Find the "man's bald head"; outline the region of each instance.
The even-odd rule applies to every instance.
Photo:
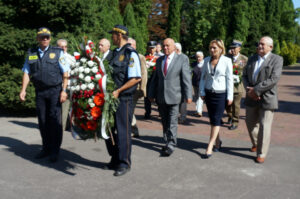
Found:
[[[169,55],[173,53],[174,52],[176,48],[174,40],[170,38],[166,38],[168,39],[165,39],[163,43],[163,47],[165,55]]]
[[[104,38],[100,40],[99,43],[99,48],[101,53],[103,53],[107,52],[110,48],[110,41],[108,39]]]
[[[126,42],[130,43],[133,48],[136,49],[136,40],[132,38],[128,38],[128,41]]]

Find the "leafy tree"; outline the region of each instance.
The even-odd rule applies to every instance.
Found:
[[[166,32],[168,24],[167,25],[168,19],[168,7],[169,9],[168,1],[166,0],[152,0],[152,7],[151,7],[148,19],[148,24],[149,36],[149,40],[160,41],[166,38],[167,36]]]
[[[101,10],[99,14],[100,20],[101,28],[103,31],[102,33],[102,37],[109,39],[111,38],[111,35],[107,32],[109,31],[117,24],[123,24],[123,18],[120,13],[119,6],[119,1],[117,0],[105,1],[107,0],[102,0]]]
[[[169,38],[173,38],[175,41],[179,41],[180,37],[180,32],[181,14],[182,0],[170,0],[169,8],[168,21],[168,29],[167,34]]]
[[[148,43],[149,37],[149,33],[147,27],[148,18],[152,4],[153,3],[149,0],[134,0],[134,3],[132,4],[134,11],[137,24],[140,30],[142,41],[141,45],[138,47],[141,49],[140,53],[144,54],[146,51],[147,41]]]
[[[135,18],[133,8],[131,4],[132,3],[128,3],[124,11],[124,25],[129,29],[129,33],[130,37],[134,38],[136,40],[137,46],[137,51],[144,51],[141,48],[141,47],[143,44],[143,43]]]
[[[245,44],[246,39],[248,35],[248,31],[250,24],[247,14],[249,11],[248,3],[244,0],[241,0],[241,1],[233,5],[232,14],[233,14],[232,25],[234,27],[232,37],[233,35],[233,39],[237,39],[243,41]]]

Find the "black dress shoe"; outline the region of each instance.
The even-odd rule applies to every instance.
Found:
[[[150,114],[145,114],[144,117],[144,119],[150,119],[151,118]]]
[[[128,167],[119,167],[115,172],[113,175],[116,176],[121,176],[125,174],[130,171],[130,168]]]
[[[102,167],[103,170],[112,170],[116,169],[117,165],[114,163],[110,162],[108,163],[103,166]]]
[[[54,163],[58,161],[58,154],[51,154],[49,158],[49,161],[52,163]]]
[[[229,130],[233,130],[237,129],[238,126],[237,126],[233,124],[234,125],[232,125],[229,127],[228,128]]]
[[[46,157],[50,155],[50,153],[45,151],[46,150],[41,150],[35,157],[35,159],[41,159]]]
[[[228,118],[227,124],[231,125],[233,121],[232,122],[232,118]]]
[[[133,126],[132,127],[132,137],[137,138],[139,137],[139,131],[136,125],[135,125]]]
[[[173,152],[173,150],[171,148],[167,147],[163,147],[161,152],[161,156],[166,157],[170,156]]]

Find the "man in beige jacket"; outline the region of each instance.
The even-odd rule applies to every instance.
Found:
[[[139,83],[135,93],[133,97],[133,110],[134,110],[137,103],[138,99],[146,96],[146,88],[148,77],[147,73],[146,60],[144,56],[140,54],[139,53],[139,57],[141,64],[141,82]],[[136,124],[136,118],[134,114],[133,113],[132,124],[132,136],[137,138],[138,136],[139,138],[139,132],[138,128]],[[135,50],[136,48],[136,42],[133,38],[129,38],[128,41]]]

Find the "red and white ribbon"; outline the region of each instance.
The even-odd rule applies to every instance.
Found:
[[[106,117],[103,113],[102,115],[101,124],[101,134],[103,139],[107,139],[110,137],[107,135],[106,128],[106,124],[107,122]],[[104,75],[98,82],[100,91],[103,92],[103,93],[105,97],[107,93],[106,91],[106,87],[107,75]]]
[[[79,60],[80,58],[80,53],[78,52],[74,52],[74,56],[76,60]]]

